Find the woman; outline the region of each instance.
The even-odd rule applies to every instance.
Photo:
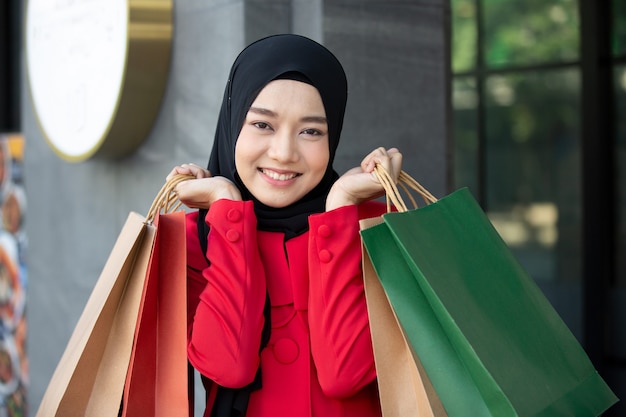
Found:
[[[187,163],[173,169],[172,173],[192,174],[196,177],[177,186],[178,198],[189,207],[201,209],[188,215],[189,361],[202,374],[207,394],[207,416],[380,416],[376,379],[361,272],[361,252],[358,219],[383,214],[384,204],[369,201],[382,195],[382,187],[372,173],[375,164],[383,164],[395,177],[400,170],[402,155],[395,149],[378,148],[363,159],[362,164],[339,177],[331,167],[341,132],[347,96],[347,81],[341,64],[327,49],[312,40],[296,35],[275,35],[256,42],[244,49],[233,64],[222,104],[208,170]]]

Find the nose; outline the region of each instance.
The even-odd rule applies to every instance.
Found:
[[[288,163],[297,161],[299,158],[297,143],[297,138],[288,131],[278,131],[272,138],[268,151],[268,156],[277,161],[283,163]]]

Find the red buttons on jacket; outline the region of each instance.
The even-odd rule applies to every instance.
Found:
[[[227,215],[227,219],[232,222],[237,222],[241,219],[242,215],[240,211],[237,209],[232,209],[228,211]]]
[[[322,225],[318,227],[318,235],[324,238],[327,238],[331,236],[332,232],[331,228],[327,225]]]
[[[319,226],[317,230],[318,235],[323,238],[329,238],[332,234],[332,230],[329,226],[324,224]],[[332,255],[327,249],[321,249],[318,254],[319,258],[322,263],[328,263],[332,259]]]
[[[332,259],[332,255],[328,250],[324,249],[320,250],[318,255],[321,262],[324,263],[328,263]]]
[[[242,218],[242,214],[240,210],[236,209],[230,209],[226,216],[229,221],[233,223],[239,222]],[[231,242],[237,242],[240,238],[240,234],[236,229],[231,229],[226,232],[226,239]]]
[[[277,361],[283,364],[289,364],[295,361],[299,355],[299,347],[295,341],[289,338],[282,338],[275,342],[273,349],[273,353]]]
[[[226,237],[229,241],[234,243],[234,242],[238,241],[240,237],[240,233],[237,230],[231,229],[226,232]]]

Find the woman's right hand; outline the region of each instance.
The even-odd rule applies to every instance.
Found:
[[[196,178],[180,182],[175,188],[175,192],[179,200],[184,204],[190,208],[208,209],[212,203],[220,199],[241,200],[241,194],[233,182],[224,177],[219,176],[213,177],[208,170],[194,164],[183,164],[173,168],[166,178],[168,180],[176,174],[192,175]]]

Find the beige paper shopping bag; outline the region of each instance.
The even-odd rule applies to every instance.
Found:
[[[383,417],[447,417],[446,412],[417,356],[413,353],[405,337],[372,264],[367,251],[363,247],[363,269],[364,283],[377,375],[380,399]],[[366,229],[382,222],[381,218],[361,220],[361,229]]]
[[[36,417],[54,417],[117,416],[119,410],[132,347],[136,321],[145,277],[154,239],[154,227],[146,224],[143,217],[135,213],[130,213],[89,298],[70,339],[44,394],[37,413]]]

